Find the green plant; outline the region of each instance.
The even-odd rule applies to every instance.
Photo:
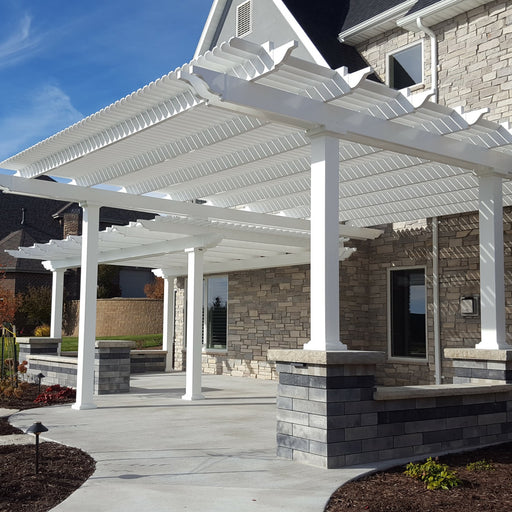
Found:
[[[50,335],[50,326],[47,324],[42,324],[34,329],[34,336],[37,337],[49,337]]]
[[[43,286],[39,287],[29,286],[26,292],[18,295],[21,303],[17,311],[24,316],[26,321],[33,326],[36,325],[49,324],[51,317],[51,287],[47,286]]]
[[[404,474],[424,482],[427,488],[432,490],[437,489],[443,489],[447,490],[459,486],[462,482],[457,476],[455,472],[449,469],[448,465],[440,464],[437,460],[433,460],[430,456],[425,463],[421,464],[409,463],[406,467]]]
[[[466,469],[469,471],[493,471],[495,468],[492,462],[493,461],[488,461],[485,459],[483,459],[467,464]]]

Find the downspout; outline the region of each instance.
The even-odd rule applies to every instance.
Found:
[[[438,217],[433,217],[431,221],[432,229],[432,267],[433,279],[432,283],[433,303],[434,342],[435,379],[435,384],[437,385],[442,384],[442,367],[441,360],[442,356],[440,334],[440,318],[439,295],[439,248],[438,225]]]
[[[417,27],[427,35],[428,35],[430,39],[431,53],[431,84],[433,92],[433,100],[436,104],[438,100],[438,89],[437,85],[438,81],[437,60],[438,60],[437,53],[437,39],[435,33],[429,28],[423,25],[420,16],[416,20]]]
[[[442,351],[440,335],[439,278],[439,250],[438,221],[437,217],[432,217],[432,257],[433,263],[432,267],[433,279],[432,285],[433,301],[434,345],[435,383],[437,385],[442,384]],[[432,101],[438,103],[438,68],[437,39],[435,33],[429,28],[423,25],[421,18],[419,16],[416,20],[416,26],[430,38],[431,56],[431,86],[433,93]]]

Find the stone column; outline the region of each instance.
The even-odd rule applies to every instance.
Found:
[[[372,439],[378,437],[378,422],[374,395],[376,364],[385,362],[385,352],[347,351],[334,352],[299,350],[268,350],[268,359],[277,363],[276,368],[279,374],[277,401],[277,454],[282,457],[307,464],[328,468],[337,468],[352,464],[357,464],[368,447],[363,445],[361,439]]]
[[[109,340],[98,340],[94,343],[96,348],[95,355],[95,369],[94,390],[96,394],[128,393],[130,390],[130,351],[135,345],[135,341]]]

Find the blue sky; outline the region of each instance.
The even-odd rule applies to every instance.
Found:
[[[0,13],[0,161],[44,139],[108,105],[192,59],[198,41],[213,0],[1,0]]]

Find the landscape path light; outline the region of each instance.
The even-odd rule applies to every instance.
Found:
[[[41,422],[36,422],[27,429],[26,432],[27,434],[31,433],[36,436],[36,448],[35,469],[35,473],[38,474],[39,464],[39,437],[40,433],[48,431],[48,428],[44,426]]]
[[[38,391],[40,394],[41,390],[41,380],[46,376],[41,372],[36,376],[38,380]]]

